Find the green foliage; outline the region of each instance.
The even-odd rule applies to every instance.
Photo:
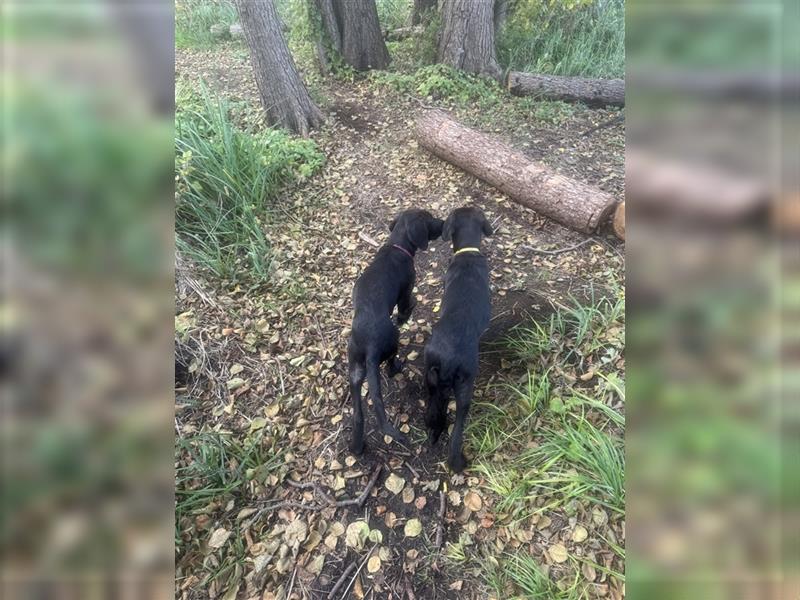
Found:
[[[382,85],[386,85],[401,93],[410,93],[451,103],[455,105],[464,106],[468,104],[476,104],[486,107],[495,105],[501,101],[503,91],[496,82],[465,73],[442,64],[437,64],[424,67],[411,74],[403,74],[384,72],[379,72],[372,74],[373,80]]]
[[[382,29],[391,30],[406,26],[410,20],[412,5],[411,0],[376,0],[376,5],[379,19]]]
[[[624,5],[623,0],[569,0],[565,2],[554,0],[520,0],[516,5],[498,40],[498,57],[502,65],[509,70],[525,71],[549,74],[602,77],[622,77],[624,73],[625,46]]]
[[[226,101],[214,99],[204,90],[199,98],[185,93],[179,98],[176,119],[176,229],[178,249],[200,266],[211,270],[216,276],[229,281],[245,280],[266,281],[269,275],[270,259],[269,243],[264,228],[279,193],[289,184],[303,180],[311,175],[322,165],[324,158],[313,141],[295,138],[280,130],[246,131],[235,128],[230,119],[230,108]]]
[[[7,117],[0,126],[0,138],[4,147],[3,168],[8,175],[5,188],[8,214],[15,227],[15,240],[28,256],[47,267],[91,274],[123,273],[129,276],[150,276],[161,268],[160,256],[167,251],[161,242],[162,234],[148,216],[163,207],[163,195],[169,195],[169,155],[162,152],[172,135],[170,124],[140,115],[126,115],[115,99],[64,86],[54,90],[20,84],[12,79],[5,90]],[[155,220],[169,217],[166,213]]]
[[[175,45],[180,48],[189,47],[206,48],[212,46],[216,41],[210,30],[213,25],[221,24],[228,26],[237,21],[237,12],[232,0],[176,0],[175,7]]]

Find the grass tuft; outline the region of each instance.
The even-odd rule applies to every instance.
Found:
[[[176,0],[175,7],[175,42],[177,48],[207,48],[212,46],[218,41],[211,33],[211,26],[216,25],[229,26],[237,21],[238,17],[234,4],[229,0]]]
[[[178,250],[200,267],[210,270],[217,277],[230,282],[249,280],[262,283],[268,279],[271,265],[270,245],[265,230],[266,222],[274,210],[278,194],[289,184],[303,180],[312,174],[322,165],[324,158],[313,141],[295,138],[280,130],[247,131],[238,129],[232,124],[229,105],[226,101],[214,98],[204,89],[198,98],[180,91],[176,121],[176,229]]]

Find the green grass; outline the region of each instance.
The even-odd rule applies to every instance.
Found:
[[[249,482],[253,481],[263,483],[267,475],[277,469],[282,463],[282,453],[274,438],[258,433],[244,440],[238,439],[231,434],[216,432],[204,432],[176,438],[176,528],[180,528],[182,519],[203,510],[213,501],[246,494]],[[180,535],[176,535],[177,544],[181,545]]]
[[[618,356],[623,349],[624,299],[621,289],[612,296],[600,297],[591,292],[585,302],[573,301],[556,309],[548,318],[533,321],[513,331],[506,342],[511,353],[528,372],[514,382],[500,385],[501,399],[475,403],[467,432],[468,451],[474,458],[472,469],[482,478],[482,485],[496,496],[495,512],[524,528],[531,517],[556,512],[569,516],[601,509],[615,518],[625,511],[625,462],[623,436],[624,416],[617,407],[625,399],[624,384],[615,361],[602,361],[609,356]],[[586,585],[580,574],[582,556],[571,556],[572,569],[556,583],[542,568],[540,558],[521,551],[479,562],[486,585],[500,597],[573,599],[586,597]],[[448,558],[457,561],[465,552],[463,542],[448,548]],[[575,375],[590,367],[596,372],[590,383],[583,383]],[[624,574],[593,564],[595,569],[624,582]],[[624,560],[624,548],[607,540],[610,550]]]
[[[624,4],[623,0],[610,0],[603,2],[596,0],[580,0],[571,3],[547,2],[540,0],[521,0],[511,15],[497,42],[499,61],[508,70],[524,71],[548,74],[599,77],[604,78],[624,76],[625,45]]]
[[[212,25],[220,24],[228,26],[238,21],[236,8],[231,0],[176,0],[175,7],[175,39],[176,47],[183,48],[207,48],[213,46],[217,41],[210,31]]]
[[[178,109],[176,115],[176,230],[178,250],[202,268],[209,270],[218,278],[231,282],[246,280],[261,283],[268,281],[271,262],[270,244],[264,228],[276,208],[279,194],[289,185],[309,177],[323,162],[324,158],[312,140],[295,138],[280,130],[247,131],[236,128],[231,122],[231,107],[226,101],[214,98],[205,90],[198,96],[179,88]]]

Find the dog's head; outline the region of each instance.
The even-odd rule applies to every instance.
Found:
[[[401,212],[389,225],[389,229],[392,233],[391,240],[399,242],[405,242],[415,249],[427,250],[429,241],[441,237],[444,222],[440,219],[433,217],[428,211],[417,209],[412,209]]]
[[[492,228],[482,211],[475,207],[461,207],[451,212],[444,224],[442,231],[442,239],[446,241],[453,240],[455,246],[462,247],[479,246],[483,236],[491,236],[493,232]]]

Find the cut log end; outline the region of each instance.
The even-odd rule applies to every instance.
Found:
[[[615,233],[620,239],[625,240],[625,201],[616,206],[613,222],[613,229]]]

